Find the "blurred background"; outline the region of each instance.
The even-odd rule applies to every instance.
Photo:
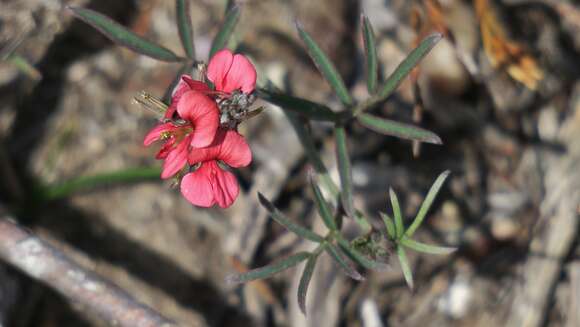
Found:
[[[445,169],[452,172],[417,238],[425,242],[460,248],[451,256],[427,256],[409,252],[416,288],[408,290],[395,257],[388,272],[365,272],[366,282],[356,282],[341,274],[327,255],[320,259],[309,291],[307,320],[300,312],[295,300],[299,275],[293,268],[267,280],[240,286],[224,283],[226,274],[267,264],[280,257],[314,247],[275,224],[257,202],[256,192],[261,191],[294,220],[323,232],[307,182],[308,164],[297,138],[282,109],[266,104],[265,112],[240,127],[252,147],[254,163],[238,172],[243,192],[231,209],[194,209],[170,184],[156,177],[155,148],[143,148],[142,140],[157,118],[132,101],[141,89],[161,98],[180,66],[158,62],[119,47],[62,9],[65,4],[88,7],[106,14],[135,32],[176,51],[180,51],[173,1],[2,0],[0,6],[0,207],[63,252],[165,315],[188,326],[580,326],[580,261],[578,243],[580,186],[580,1],[567,0],[317,0],[258,0],[236,1],[243,6],[241,20],[229,45],[248,55],[258,67],[260,82],[269,79],[297,95],[341,109],[339,103],[306,54],[293,25],[297,18],[331,58],[357,100],[367,98],[360,19],[363,11],[374,25],[382,76],[387,76],[422,37],[437,31],[446,36],[420,65],[415,83],[410,79],[374,114],[418,125],[436,132],[445,144],[414,147],[410,142],[380,135],[355,124],[349,128],[356,206],[378,222],[378,211],[388,211],[388,187],[393,187],[400,196],[405,216],[412,218],[434,179]],[[0,264],[0,318],[3,326],[101,326],[105,324],[46,287],[5,264]],[[197,59],[206,60],[212,40],[224,16],[227,1],[191,0]],[[316,123],[312,128],[325,162],[337,178],[331,125]],[[131,183],[102,183],[101,177],[78,189],[78,177],[120,172],[136,174]]]

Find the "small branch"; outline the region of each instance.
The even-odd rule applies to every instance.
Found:
[[[113,326],[138,327],[151,327],[158,326],[169,327],[177,325],[145,305],[139,303],[123,290],[91,272],[85,270],[62,253],[45,242],[16,224],[4,215],[0,219],[0,258],[18,268],[28,275],[44,283],[66,297],[72,302],[81,305]]]

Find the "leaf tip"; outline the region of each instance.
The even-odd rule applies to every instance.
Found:
[[[294,22],[296,28],[299,32],[300,33],[304,33],[304,27],[302,23],[297,19],[295,19]]]
[[[442,145],[443,143],[441,139],[438,135],[434,134],[428,138],[424,140],[424,142],[433,144],[438,145]]]
[[[437,43],[438,42],[443,38],[443,34],[438,32],[437,32],[430,34],[427,38],[432,40],[433,43]]]
[[[272,205],[268,199],[260,192],[258,192],[258,199],[261,205],[267,209],[269,211],[271,211],[272,207]]]
[[[224,279],[225,283],[229,285],[232,285],[241,284],[242,282],[239,275],[237,274],[228,274]]]

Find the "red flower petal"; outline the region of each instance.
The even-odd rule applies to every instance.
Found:
[[[210,88],[204,83],[200,81],[194,80],[188,75],[182,75],[178,83],[174,89],[172,93],[172,98],[170,106],[166,112],[164,117],[167,119],[172,119],[175,112],[177,108],[177,104],[183,94],[189,91],[194,90],[204,93],[205,92],[210,91]]]
[[[191,144],[194,147],[205,147],[211,144],[215,137],[219,124],[219,110],[216,104],[212,99],[197,91],[189,91],[182,95],[177,105],[177,111],[182,118],[191,122],[194,129],[192,133]]]
[[[158,159],[165,159],[171,151],[176,141],[176,139],[175,137],[171,137],[165,142],[157,154],[155,158]]]
[[[240,88],[245,93],[250,93],[254,90],[257,76],[256,71],[252,63],[244,56],[240,54],[236,54],[234,57],[230,68],[223,80],[221,91],[227,92],[231,92]]]
[[[180,189],[182,194],[188,201],[194,205],[202,207],[210,207],[215,203],[211,181],[212,169],[208,164],[202,164],[196,171],[186,174],[181,181]]]
[[[225,130],[220,128],[217,132],[214,140],[211,145],[204,148],[192,148],[188,156],[188,161],[190,165],[201,162],[216,160],[221,160],[232,167],[245,167],[252,161],[252,154],[249,146],[243,137],[235,131],[231,130]]]
[[[166,179],[171,177],[181,170],[187,162],[188,148],[189,143],[191,137],[189,136],[183,139],[176,147],[171,150],[165,159],[162,169],[161,178]]]
[[[217,91],[225,91],[223,88],[224,80],[232,64],[234,57],[232,53],[229,49],[223,49],[219,51],[210,59],[207,70],[207,77],[215,86]]]
[[[218,156],[217,154],[217,159],[224,161],[227,164],[232,167],[244,167],[250,164],[252,158],[252,154],[249,146],[242,135],[232,130],[228,130],[225,134],[225,136],[221,144],[220,150]]]
[[[170,123],[164,123],[156,126],[148,132],[149,133],[145,136],[144,143],[143,141],[144,146],[148,146],[150,145],[161,138],[161,134],[165,132],[171,131],[175,129],[174,125]]]
[[[218,205],[223,208],[226,208],[232,205],[239,193],[239,188],[237,180],[234,174],[228,171],[224,170],[219,167],[215,161],[213,161],[206,163],[213,166],[212,169],[214,170],[213,175],[212,184],[213,192],[213,196]]]

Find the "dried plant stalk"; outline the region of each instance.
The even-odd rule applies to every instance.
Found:
[[[57,291],[68,299],[103,319],[112,326],[139,327],[148,327],[159,326],[168,327],[177,325],[150,308],[138,302],[121,289],[91,272],[84,269],[70,259],[61,252],[21,227],[5,216],[0,219],[0,258],[21,270],[26,274],[44,283]]]

